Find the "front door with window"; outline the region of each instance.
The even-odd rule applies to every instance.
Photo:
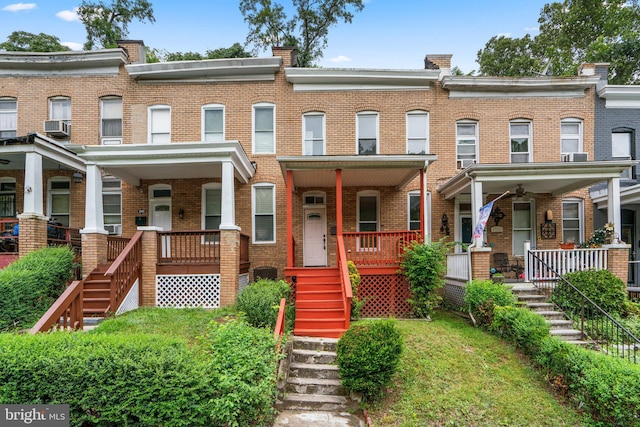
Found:
[[[304,210],[304,243],[303,248],[304,266],[308,267],[317,266],[327,266],[327,246],[326,223],[326,216],[325,209],[314,208]]]

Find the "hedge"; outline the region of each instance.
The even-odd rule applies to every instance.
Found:
[[[247,321],[253,326],[258,328],[263,327],[274,329],[276,323],[280,301],[283,298],[290,299],[291,291],[288,283],[282,280],[261,279],[242,290],[238,296],[237,301],[237,308],[244,313]],[[293,305],[288,305],[286,315],[287,323],[292,325],[295,310]]]

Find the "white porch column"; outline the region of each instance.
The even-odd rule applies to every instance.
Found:
[[[93,164],[87,164],[86,169],[86,184],[85,207],[85,226],[81,233],[97,233],[106,234],[104,227],[102,188],[102,179],[101,172],[97,165]]]
[[[473,180],[471,186],[472,210],[472,224],[474,228],[478,222],[480,209],[483,205],[483,188],[482,183],[475,180]],[[476,248],[482,248],[484,243],[484,236],[480,235],[479,237],[474,237],[474,243]]]
[[[232,163],[228,161],[222,163],[222,171],[221,208],[221,219],[220,230],[241,230],[236,224],[235,217],[235,202],[234,179],[234,167]]]
[[[43,188],[42,155],[34,152],[29,152],[25,154],[24,201],[22,215],[31,215],[44,217],[43,204]]]
[[[608,217],[608,222],[614,224],[614,235],[621,236],[621,214],[620,191],[620,178],[618,177],[608,179],[608,207],[607,211]]]

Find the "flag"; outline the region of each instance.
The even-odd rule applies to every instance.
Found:
[[[480,209],[478,220],[474,230],[474,236],[473,234],[474,239],[483,237],[483,235],[486,224],[492,210],[493,205],[494,201],[491,201]]]

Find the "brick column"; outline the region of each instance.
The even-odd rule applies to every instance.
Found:
[[[19,221],[19,234],[18,238],[19,246],[19,255],[21,257],[29,253],[42,248],[47,247],[47,218],[41,215],[29,214],[18,215]]]
[[[471,251],[472,275],[472,279],[486,280],[490,279],[490,266],[491,248],[472,248]]]
[[[107,263],[107,248],[108,244],[107,239],[107,233],[98,233],[94,232],[90,233],[86,233],[81,229],[82,249],[82,274],[84,278],[94,269],[99,265]]]
[[[222,307],[231,305],[235,303],[235,299],[237,295],[239,283],[240,242],[240,231],[233,229],[221,229],[220,234],[221,256],[220,263],[221,305]]]
[[[632,245],[626,244],[613,244],[611,245],[603,245],[603,247],[608,249],[607,254],[607,269],[614,275],[622,280],[626,285],[628,280],[629,252]]]
[[[142,276],[140,286],[140,294],[139,296],[140,306],[155,306],[156,302],[156,275],[157,253],[157,232],[163,230],[159,227],[148,226],[146,227],[138,227],[138,231],[143,231],[142,240]]]

